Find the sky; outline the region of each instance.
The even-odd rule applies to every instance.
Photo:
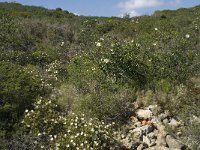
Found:
[[[29,5],[40,6],[51,9],[60,8],[64,9],[62,10],[67,10],[78,15],[91,16],[122,16],[125,14],[130,14],[130,16],[150,15],[156,10],[163,10],[168,9],[172,10],[180,8],[185,8],[192,7],[198,5],[200,5],[200,0],[0,0],[0,2],[15,2],[20,3],[25,5]]]

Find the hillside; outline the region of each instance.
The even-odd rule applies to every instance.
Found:
[[[62,149],[96,149],[137,149],[140,145],[141,149],[155,149],[159,146],[164,149],[169,149],[173,144],[158,142],[159,137],[169,141],[169,135],[184,145],[181,149],[200,149],[200,50],[200,6],[186,9],[156,11],[152,16],[128,17],[121,18],[115,17],[98,17],[78,16],[63,9],[50,10],[42,7],[26,6],[16,3],[0,3],[0,149],[4,150],[27,149]],[[155,136],[156,141],[148,145],[147,137],[155,131],[160,133]],[[140,134],[134,130],[140,128],[143,132],[144,126],[151,131]],[[148,112],[146,117],[137,112]]]

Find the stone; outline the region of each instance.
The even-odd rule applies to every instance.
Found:
[[[136,123],[134,122],[138,122],[138,120],[135,116],[131,116],[130,118],[131,122]]]
[[[146,120],[142,120],[141,123],[143,125],[147,125],[148,121]]]
[[[148,110],[140,109],[136,112],[137,117],[140,119],[150,119],[152,116],[152,111]]]
[[[149,148],[151,145],[151,141],[147,136],[143,136],[143,142],[148,145]]]
[[[158,129],[159,133],[163,135],[164,136],[168,135],[167,134],[166,130],[165,132],[165,127],[162,123],[158,123],[153,125]]]
[[[142,125],[142,123],[141,122],[137,122],[133,125],[136,127],[141,127]]]
[[[143,106],[143,103],[141,101],[137,101],[133,103],[133,105],[134,109],[138,109]]]
[[[155,132],[150,132],[147,136],[151,139],[155,139],[156,137],[156,136]]]
[[[151,143],[150,147],[157,145],[156,144],[156,139],[151,139]]]
[[[170,120],[170,121],[169,125],[174,128],[179,127],[180,126],[180,122],[179,122],[173,118]]]
[[[166,117],[163,121],[164,124],[168,124],[169,122],[169,121]]]
[[[166,138],[166,142],[169,148],[178,149],[180,150],[184,149],[185,146],[177,140],[170,135],[167,135]]]
[[[143,131],[141,132],[146,135],[147,134],[153,131],[154,127],[153,129],[153,126],[147,125],[143,126],[142,126],[135,129],[134,128],[133,132]]]
[[[130,133],[133,133],[135,137],[141,138],[143,134],[142,130],[140,128],[136,128],[132,130],[130,130]]]
[[[146,108],[152,111],[158,107],[157,105],[150,105]]]
[[[161,146],[153,146],[155,147],[151,147],[143,150],[179,150],[177,149],[172,149],[167,147]]]
[[[162,121],[157,117],[153,116],[151,120],[152,123],[155,124],[160,123]]]
[[[137,148],[137,150],[143,150],[144,146],[143,148],[143,144],[140,144]]]
[[[158,115],[158,118],[162,121],[168,117],[168,114],[164,113],[162,113]]]
[[[178,134],[176,135],[181,136],[182,134],[182,132],[180,131],[176,133]]]
[[[158,134],[157,137],[156,145],[158,146],[162,146],[166,147],[167,145],[166,140],[164,135],[160,134]]]

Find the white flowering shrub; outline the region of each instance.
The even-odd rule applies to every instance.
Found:
[[[108,149],[113,146],[114,142],[113,137],[112,124],[106,124],[102,121],[95,119],[87,119],[84,114],[76,115],[73,113],[68,114],[60,112],[55,100],[51,99],[45,99],[39,98],[35,104],[35,110],[26,110],[24,119],[23,119],[21,124],[23,132],[34,137],[38,137],[35,142],[39,149],[50,149],[54,150],[58,149],[63,150],[70,149],[68,150],[85,149],[92,149],[96,150],[103,149]]]

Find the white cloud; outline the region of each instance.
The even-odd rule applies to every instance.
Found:
[[[133,10],[130,12],[129,13],[130,17],[136,16],[140,16],[140,15],[137,11]]]
[[[162,4],[164,2],[157,0],[128,0],[124,2],[120,2],[118,5],[118,7],[124,10],[131,10],[135,9],[148,8],[158,6]]]
[[[127,13],[130,17],[141,16],[141,14],[134,10],[127,12],[120,12],[122,13],[118,16],[120,17],[124,17]]]
[[[158,6],[165,5],[170,4],[168,5],[173,5],[181,3],[182,0],[168,0],[170,1],[164,0],[127,0],[122,2],[121,2],[116,6],[121,9],[120,10],[122,14],[127,13],[129,13],[131,17],[132,16],[136,16],[141,15],[138,12],[139,9],[150,8],[156,7]]]

